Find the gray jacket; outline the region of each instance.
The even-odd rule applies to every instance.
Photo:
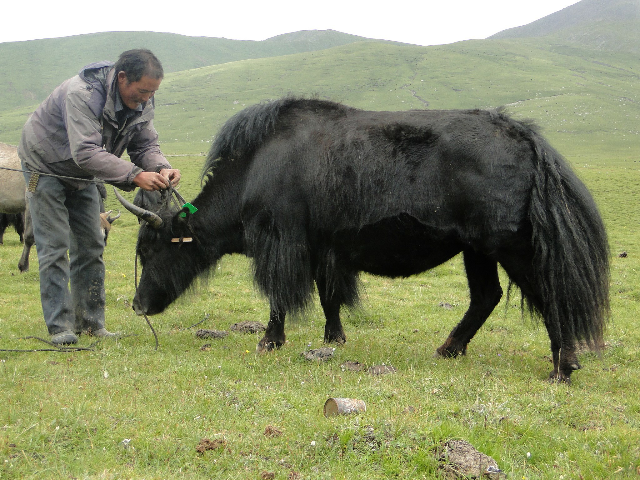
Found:
[[[57,87],[29,118],[24,126],[18,153],[27,170],[89,180],[95,177],[125,190],[134,190],[133,178],[142,171],[154,171],[159,167],[172,168],[159,149],[157,133],[153,126],[154,106],[153,98],[141,106],[120,130],[115,111],[117,86],[112,62],[101,62],[85,66],[77,76],[67,80]],[[70,187],[81,188],[87,185],[86,181],[64,179]],[[131,162],[120,159],[126,148]]]

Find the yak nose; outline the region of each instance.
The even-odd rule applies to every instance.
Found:
[[[141,306],[137,293],[133,301],[132,307],[136,314],[141,316],[142,315],[146,314],[146,313],[145,309]]]

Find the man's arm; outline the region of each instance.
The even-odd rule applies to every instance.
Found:
[[[65,116],[64,120],[72,157],[78,166],[92,175],[111,183],[132,185],[134,179],[143,169],[108,152],[102,145],[102,126],[100,120],[89,107],[88,103],[93,92],[84,88],[70,87],[65,100]]]

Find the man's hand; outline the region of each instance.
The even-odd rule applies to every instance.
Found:
[[[159,190],[163,190],[167,188],[171,185],[177,185],[181,177],[179,169],[162,169],[159,173],[153,172],[140,172],[133,180],[134,184],[144,190],[150,191]]]
[[[177,169],[162,169],[159,173],[165,178],[169,181],[172,186],[177,186],[181,178],[181,174],[179,170]]]

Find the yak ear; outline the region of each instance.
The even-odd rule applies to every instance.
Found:
[[[183,208],[173,216],[172,222],[172,226],[171,230],[174,235],[179,236],[191,236],[191,230],[188,223],[189,214],[183,215],[185,212],[185,208]]]

